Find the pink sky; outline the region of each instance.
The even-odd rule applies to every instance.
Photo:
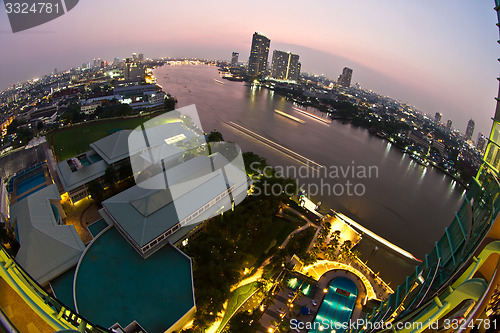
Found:
[[[271,38],[271,50],[285,48],[300,55],[303,70],[336,78],[345,65],[354,69],[353,80],[365,87],[407,102],[430,114],[442,111],[444,120],[453,119],[455,127],[464,132],[467,121],[472,117],[476,122],[475,140],[479,131],[489,133],[498,83],[496,79],[498,72],[498,31],[493,1],[444,0],[438,1],[405,1],[397,0],[373,1],[317,0],[309,2],[290,0],[240,2],[234,1],[199,1],[169,2],[161,0],[136,1],[122,0],[109,1],[83,0],[67,15],[40,27],[12,35],[5,12],[0,10],[0,42],[2,46],[0,74],[0,89],[4,89],[13,83],[52,72],[55,67],[62,69],[73,67],[97,57],[110,60],[117,56],[123,58],[134,52],[142,52],[147,57],[176,56],[229,59],[232,51],[240,52],[240,60],[247,61],[253,32],[259,31]]]

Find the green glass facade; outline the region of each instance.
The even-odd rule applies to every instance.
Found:
[[[449,227],[445,229],[443,237],[435,244],[434,248],[412,275],[407,277],[405,283],[397,287],[391,296],[370,314],[365,319],[370,323],[382,322],[390,323],[391,329],[386,331],[411,332],[419,332],[424,330],[432,323],[448,317],[462,305],[464,300],[474,300],[475,306],[466,319],[471,322],[473,315],[477,318],[480,314],[478,310],[485,300],[486,293],[490,291],[498,268],[497,263],[493,276],[482,276],[478,273],[482,265],[489,259],[490,251],[496,252],[497,240],[487,236],[492,229],[500,209],[500,190],[498,177],[500,172],[500,89],[499,91],[496,110],[490,135],[482,165],[473,183],[468,191],[463,203]],[[495,8],[500,23],[500,0],[495,0]],[[350,331],[379,331],[371,329],[375,324],[366,328],[357,328]],[[412,329],[396,329],[398,322],[402,328],[405,323]],[[461,295],[452,295],[459,289],[463,291]],[[422,324],[410,326],[411,322]]]

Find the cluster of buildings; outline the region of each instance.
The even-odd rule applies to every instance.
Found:
[[[187,242],[188,237],[200,231],[203,226],[202,222],[243,200],[247,193],[248,179],[245,172],[229,161],[222,152],[209,153],[186,159],[184,155],[189,143],[201,133],[191,124],[185,124],[181,118],[154,120],[145,127],[115,132],[91,144],[88,151],[51,166],[53,159],[17,173],[9,182],[8,189],[1,187],[0,204],[2,221],[12,228],[21,247],[14,259],[40,285],[50,287],[57,297],[64,299],[69,311],[75,311],[106,328],[126,332],[125,326],[156,332],[159,324],[162,331],[171,332],[181,329],[192,317],[196,309],[192,277],[191,259],[176,248]],[[87,227],[94,239],[85,245],[74,225],[65,225],[66,216],[61,203],[68,198],[72,205],[89,196],[89,184],[96,181],[105,189],[104,176],[107,170],[119,171],[123,166],[134,169],[135,185],[103,201],[99,214],[103,218],[94,224],[102,224],[96,232]],[[139,294],[139,304],[121,304],[130,300],[116,300],[114,295],[122,292],[133,295],[127,282],[128,277],[122,274],[117,281],[107,281],[114,286],[108,290],[108,297],[103,301],[94,300],[89,294],[99,297],[88,284],[87,271],[104,281],[117,271],[141,271],[139,286],[133,288],[161,294],[168,307],[152,316],[146,309],[150,301]],[[122,306],[136,308],[137,316],[123,319]],[[104,315],[94,313],[92,309],[102,306],[111,313]],[[112,257],[122,258],[126,248],[131,259],[107,261]],[[158,281],[158,274],[166,279],[161,286],[148,280]],[[173,285],[179,285],[175,291],[176,299],[171,297]],[[149,131],[151,124],[156,124],[155,131]],[[97,254],[105,250],[106,256]],[[160,257],[163,264],[157,264]],[[102,275],[96,272],[103,269]],[[73,297],[65,298],[70,293]]]
[[[299,60],[299,55],[289,52],[277,50],[273,50],[271,65],[268,62],[270,46],[270,39],[261,33],[255,32],[252,38],[251,48],[247,68],[247,74],[251,77],[268,77],[274,80],[296,82],[299,80],[301,69],[301,64]],[[343,87],[351,87],[352,69],[345,67],[338,79],[338,84]],[[232,69],[238,68],[238,64],[239,52],[233,52],[230,65]]]
[[[35,133],[34,129],[49,129],[60,124],[64,117],[64,113],[79,104],[79,111],[84,119],[92,119],[98,107],[104,107],[109,104],[121,103],[130,105],[134,110],[145,109],[152,109],[163,105],[166,95],[155,83],[141,53],[121,61],[118,57],[111,63],[98,59],[67,71],[49,75],[20,84],[0,93],[0,128],[4,137],[8,125],[15,119],[30,131]],[[3,148],[7,148],[15,139],[15,135],[2,138]]]
[[[467,124],[467,125],[464,137],[465,140],[472,142],[475,127],[475,123],[473,119],[470,119]],[[475,145],[476,149],[480,152],[484,154],[485,152],[487,140],[483,133],[479,133]],[[441,126],[443,125],[441,121],[443,116],[442,113],[436,112],[435,114],[434,121],[437,126]],[[452,132],[452,119],[447,120],[446,129],[448,132]]]

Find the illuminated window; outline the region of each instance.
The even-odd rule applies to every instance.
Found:
[[[184,134],[180,134],[166,139],[164,141],[168,144],[173,144],[177,142],[181,141],[187,138]]]

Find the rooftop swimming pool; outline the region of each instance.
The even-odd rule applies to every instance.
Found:
[[[23,194],[36,187],[46,182],[45,176],[42,169],[40,167],[40,171],[34,174],[28,178],[21,181],[17,183],[17,193],[18,195]]]
[[[74,301],[73,296],[73,282],[75,270],[75,266],[57,277],[51,281],[50,280],[50,285],[54,294],[58,300],[68,307],[75,311]]]
[[[101,231],[105,229],[108,225],[103,218],[93,223],[87,227],[93,238],[97,236]]]
[[[147,332],[164,332],[194,307],[191,265],[190,259],[172,246],[165,246],[146,259],[142,258],[123,237],[116,228],[112,227],[95,239],[82,258],[76,273],[74,288],[75,292],[75,302],[79,313],[94,323],[107,328],[117,322],[124,327],[135,319]]]

